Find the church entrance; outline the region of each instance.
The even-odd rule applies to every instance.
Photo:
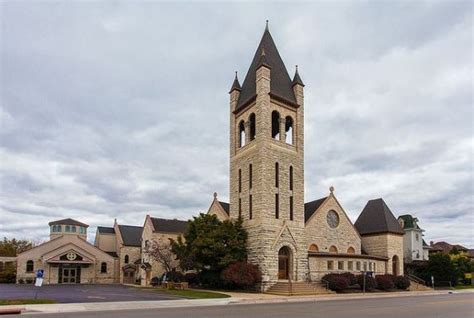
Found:
[[[278,279],[286,280],[289,279],[290,267],[291,254],[291,250],[288,247],[284,246],[279,250],[278,257]]]

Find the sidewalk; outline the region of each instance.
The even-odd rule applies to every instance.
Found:
[[[464,290],[460,291],[435,291],[380,293],[356,294],[333,294],[313,296],[282,296],[265,294],[225,292],[231,296],[230,298],[210,299],[193,299],[171,300],[147,301],[113,302],[58,304],[16,305],[6,306],[1,306],[0,310],[7,310],[15,308],[21,308],[24,313],[57,313],[76,312],[99,311],[129,310],[152,309],[166,308],[189,307],[216,306],[252,304],[294,302],[325,301],[348,300],[373,298],[407,297],[411,297],[433,295],[444,295],[450,293],[474,293],[474,292]]]

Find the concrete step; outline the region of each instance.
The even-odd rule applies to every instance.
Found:
[[[270,294],[281,295],[308,295],[327,294],[332,292],[328,290],[322,285],[318,283],[300,282],[291,282],[293,283],[285,282],[279,282],[273,286],[266,292]]]

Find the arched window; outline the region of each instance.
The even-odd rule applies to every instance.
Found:
[[[293,126],[293,119],[289,116],[287,116],[285,120],[285,142],[292,145],[294,143],[293,132],[294,131]]]
[[[289,209],[290,215],[290,219],[292,222],[294,217],[293,202],[293,196],[290,196],[289,199]]]
[[[290,166],[289,171],[289,190],[291,190],[292,192],[293,188],[293,168],[294,167]]]
[[[127,264],[129,263],[129,255],[125,255],[124,258],[124,263]]]
[[[392,259],[392,275],[398,276],[399,274],[399,259],[397,255],[394,255]]]
[[[250,141],[254,140],[256,136],[256,117],[254,113],[251,113],[249,117],[249,123],[250,127],[249,136]]]
[[[28,260],[26,263],[26,272],[28,272],[29,273],[34,271],[34,264],[33,260]]]
[[[355,254],[355,250],[352,246],[348,248],[347,251],[348,254]]]
[[[101,273],[107,273],[107,264],[106,262],[102,262],[101,265]]]
[[[330,247],[329,252],[332,253],[338,253],[338,250],[337,249],[334,245]]]
[[[279,186],[279,164],[277,161],[275,164],[275,187],[278,188]]]
[[[279,195],[277,192],[275,195],[275,216],[277,220],[279,217]]]
[[[252,219],[253,215],[253,209],[252,196],[250,193],[249,198],[249,219]]]
[[[280,136],[280,115],[277,111],[273,111],[272,114],[272,138],[279,140]]]
[[[241,147],[245,146],[245,125],[243,119],[239,124],[239,147]]]
[[[241,198],[239,198],[238,203],[238,214],[240,219],[242,216],[242,208],[241,204],[242,204]]]
[[[314,252],[319,252],[319,249],[317,245],[315,244],[311,244],[309,248],[309,251]]]

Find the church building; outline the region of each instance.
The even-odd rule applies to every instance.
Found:
[[[403,230],[388,207],[382,199],[370,200],[361,213],[354,225],[335,196],[333,186],[326,197],[306,202],[304,196],[304,84],[297,69],[291,79],[270,33],[267,25],[242,85],[236,75],[230,90],[230,186],[230,203],[219,201],[216,193],[208,212],[223,220],[241,217],[248,232],[248,261],[259,266],[263,274],[262,291],[267,290],[278,281],[319,281],[323,275],[332,272],[353,272],[370,271],[379,274],[403,275]]]

